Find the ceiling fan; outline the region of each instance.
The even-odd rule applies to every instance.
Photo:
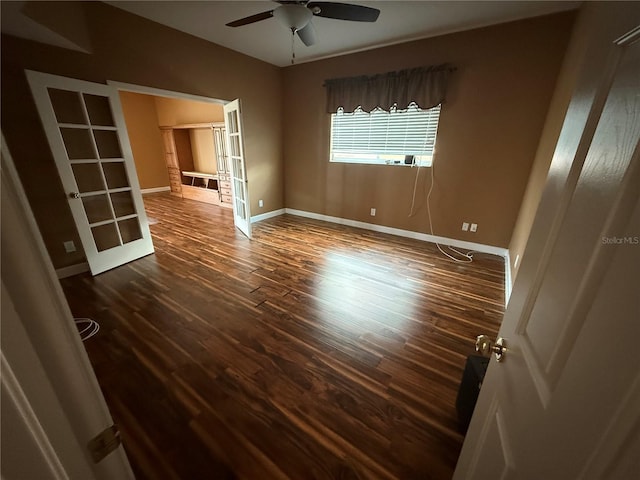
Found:
[[[274,17],[284,25],[291,30],[292,34],[297,34],[306,46],[313,46],[316,41],[315,29],[312,22],[312,17],[316,16],[334,19],[363,22],[375,22],[380,14],[379,9],[358,5],[333,2],[298,1],[276,0],[280,5],[274,9],[233,21],[225,25],[232,27],[239,27]]]

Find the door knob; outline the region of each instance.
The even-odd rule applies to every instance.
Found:
[[[497,361],[500,362],[502,361],[507,351],[505,339],[499,336],[495,343],[486,335],[479,335],[476,340],[475,348],[477,352],[484,356],[489,356],[494,353]]]
[[[72,192],[70,193],[69,194],[69,198],[76,199],[80,198],[80,194],[76,192]]]

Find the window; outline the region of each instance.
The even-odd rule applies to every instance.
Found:
[[[373,110],[370,114],[359,109],[352,113],[345,113],[341,108],[331,116],[331,144],[330,161],[335,162],[374,164],[389,164],[431,166],[441,106],[425,110],[421,109],[413,102],[405,111],[392,108],[390,112],[379,109]]]

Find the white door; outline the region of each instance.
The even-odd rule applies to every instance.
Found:
[[[595,129],[586,128],[581,143],[587,147],[582,166],[579,154],[573,165],[552,163],[549,182],[567,168],[566,185],[558,192],[559,181],[545,190],[520,272],[499,335],[505,339],[507,350],[501,362],[491,361],[453,479],[621,479],[640,478],[640,316],[640,42],[613,47],[612,83],[601,85],[602,113],[595,111]],[[560,200],[550,209],[549,197]],[[549,234],[539,235],[547,224]]]
[[[146,255],[151,254],[154,250],[117,90],[110,86],[36,72],[27,71],[27,76],[67,197],[92,274],[95,275]]]
[[[249,202],[243,139],[242,132],[242,124],[240,108],[240,101],[237,99],[224,105],[225,122],[231,179],[233,202],[234,222],[237,228],[241,231],[249,238],[251,238],[251,227]]]
[[[2,456],[1,475],[3,479],[34,479],[133,480],[134,476],[124,450],[117,441],[110,445],[116,449],[103,450],[105,457],[96,463],[89,454],[88,446],[91,439],[112,425],[113,421],[52,265],[15,169],[11,155],[2,135],[0,181],[2,216],[1,240],[2,332],[0,340],[1,374]]]

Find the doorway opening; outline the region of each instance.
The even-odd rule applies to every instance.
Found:
[[[218,102],[206,102],[172,96],[163,96],[120,90],[119,95],[142,193],[146,194],[167,191],[173,196],[207,203],[226,208],[232,208],[231,181],[227,152],[223,105]]]

